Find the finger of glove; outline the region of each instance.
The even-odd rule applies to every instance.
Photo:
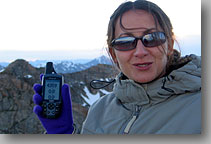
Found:
[[[33,95],[33,100],[36,105],[40,105],[42,102],[43,101],[42,96],[36,93],[36,94]]]
[[[41,95],[42,90],[42,86],[41,85],[36,83],[37,84],[34,84],[33,88],[35,92],[36,93]]]
[[[40,74],[40,79],[42,82],[42,79],[44,74]]]
[[[72,111],[72,108],[71,95],[69,88],[69,85],[68,84],[64,84],[62,87],[62,93],[63,103],[64,109],[65,109],[69,111],[69,110]]]
[[[34,105],[33,111],[38,117],[42,117],[42,107],[38,105],[36,105],[35,107]]]

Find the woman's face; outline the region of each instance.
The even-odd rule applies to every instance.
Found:
[[[164,75],[167,62],[167,55],[171,53],[173,49],[169,50],[168,51],[168,46],[167,41],[163,44],[159,46],[155,47],[145,47],[141,41],[142,40],[138,40],[136,48],[128,51],[119,51],[115,49],[110,49],[110,52],[115,63],[117,63],[120,69],[128,78],[140,83],[146,83],[151,81]],[[145,11],[141,10],[138,10],[134,11],[130,10],[123,14],[122,19],[122,24],[127,30],[124,29],[120,27],[120,21],[118,18],[115,28],[115,38],[123,37],[127,36],[132,35],[135,37],[140,37],[148,33],[155,32],[155,31],[163,31],[158,23],[157,28],[159,29],[157,30],[156,29],[155,23],[153,17],[153,16]]]

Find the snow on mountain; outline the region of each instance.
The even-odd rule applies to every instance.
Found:
[[[46,60],[38,60],[34,61],[29,61],[29,63],[33,66],[38,68],[42,67],[46,67],[45,66],[48,61]]]
[[[9,62],[0,62],[0,72],[3,72],[5,69],[9,64]]]
[[[4,68],[8,65],[2,65],[0,62],[0,72],[2,72],[6,69]]]
[[[46,66],[46,63],[50,61],[54,63],[54,67],[57,73],[69,73],[78,72],[89,68],[96,65],[101,64],[105,64],[110,65],[112,64],[109,58],[103,55],[103,56],[93,59],[82,59],[64,60],[44,60],[28,61],[30,62],[28,63],[37,68],[44,67]],[[4,70],[4,68],[8,66],[9,64],[10,63],[1,62],[0,65],[0,72]]]
[[[106,64],[111,65],[112,64],[111,60],[107,57],[103,55],[103,56],[96,58],[85,64],[89,67],[100,64]]]
[[[0,62],[0,67],[7,67],[9,64],[9,62]]]
[[[0,72],[3,72],[4,70],[4,68],[0,68]]]
[[[29,63],[33,66],[38,68],[43,67],[45,67],[46,63],[50,61],[54,63],[54,64],[65,63],[67,63],[65,65],[68,63],[80,64],[84,64],[90,61],[90,59],[73,59],[69,60],[43,60],[29,61]]]
[[[88,90],[89,89],[85,86],[84,90],[86,94],[88,97],[88,98],[82,94],[82,96],[89,105],[91,105],[100,98],[100,93],[106,94],[104,95],[111,93],[103,89],[99,90],[100,91],[95,94],[93,94]]]
[[[100,94],[98,93],[94,95],[95,94],[90,93],[87,87],[85,87],[84,90],[86,94],[88,97],[88,98],[82,94],[83,97],[88,104],[91,105],[97,100],[100,98]]]
[[[96,65],[101,64],[106,64],[111,65],[111,62],[109,58],[105,56],[101,56],[101,57],[96,58],[92,60],[87,59],[65,60],[53,60],[55,71],[58,73],[71,73],[81,71],[89,68]],[[30,61],[29,63],[33,65],[35,67],[45,67],[47,60],[38,60],[36,61]]]
[[[74,63],[70,61],[63,61],[60,63],[54,64],[55,71],[58,73],[71,73],[81,71],[88,68],[86,65],[78,63]]]

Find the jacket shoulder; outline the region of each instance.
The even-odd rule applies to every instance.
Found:
[[[190,56],[192,59],[192,63],[198,67],[199,68],[201,68],[201,56],[196,56],[198,55],[191,54]]]

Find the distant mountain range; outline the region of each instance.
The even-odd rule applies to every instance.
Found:
[[[53,64],[54,62],[54,67],[57,73],[69,73],[78,72],[89,68],[93,66],[95,66],[99,64],[105,64],[110,65],[112,64],[111,60],[107,57],[104,55],[94,59],[85,59],[67,60],[52,60]],[[28,61],[30,62],[28,63],[37,68],[44,67],[48,61],[46,60],[37,60],[35,61]],[[2,62],[0,62],[0,72],[1,72],[11,63]]]
[[[4,70],[4,67],[0,65],[0,72]]]

